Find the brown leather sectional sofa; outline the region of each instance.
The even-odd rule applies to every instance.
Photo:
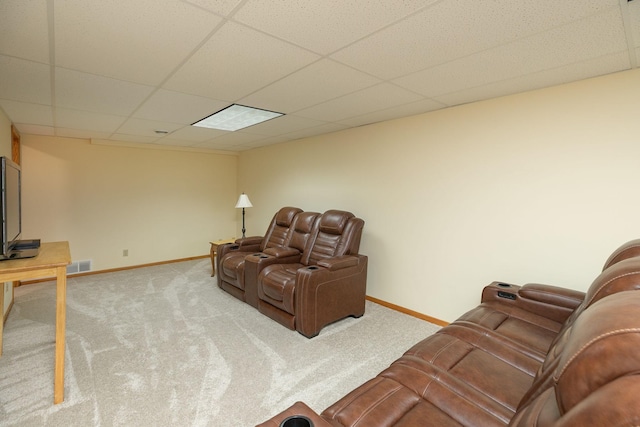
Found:
[[[366,282],[368,257],[358,253],[360,244],[364,221],[348,211],[330,210],[323,213],[306,212],[294,207],[284,207],[275,214],[264,237],[250,237],[238,240],[234,243],[220,246],[217,252],[217,278],[219,287],[241,300],[255,307],[262,313],[292,330],[296,330],[307,337],[316,336],[324,326],[348,316],[361,317],[365,310]]]
[[[431,336],[416,344],[377,376],[349,393],[319,414],[300,401],[259,426],[275,427],[290,416],[304,416],[317,427],[436,426],[508,426],[518,427],[617,426],[640,426],[640,262],[640,240],[634,240],[618,248],[606,262],[602,272],[593,282],[586,293],[548,285],[530,284],[520,286],[495,282],[484,288],[480,305]]]

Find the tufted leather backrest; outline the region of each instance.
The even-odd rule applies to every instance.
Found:
[[[338,210],[328,210],[320,216],[304,251],[301,262],[306,265],[315,265],[319,260],[337,256],[354,254],[358,253],[364,221],[350,212]]]
[[[290,226],[290,231],[285,242],[284,246],[297,249],[302,253],[311,235],[315,225],[320,216],[320,214],[316,212],[302,212],[297,214],[291,227]]]
[[[640,318],[637,311],[640,304],[640,292],[624,291],[599,300],[582,312],[569,330],[565,331],[561,347],[550,363],[550,374],[543,390],[520,406],[510,425],[515,426],[596,425],[635,426],[640,422],[640,407],[635,400],[640,390]]]
[[[294,207],[283,207],[275,214],[263,239],[260,246],[260,251],[262,252],[266,249],[272,247],[278,247],[283,246],[288,234],[290,228],[297,214],[303,212],[302,209]]]

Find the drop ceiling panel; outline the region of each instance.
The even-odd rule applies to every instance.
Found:
[[[532,2],[515,2],[511,0],[499,0],[488,2],[475,2],[443,1],[401,22],[362,40],[336,53],[331,57],[362,70],[366,70],[383,79],[395,78],[513,41],[523,37],[549,30],[557,26],[597,12],[615,9],[619,0],[574,0],[566,1],[548,0]]]
[[[337,121],[342,121],[349,118],[369,113],[383,109],[382,104],[385,108],[417,101],[422,99],[422,97],[397,86],[387,83],[383,83],[378,85],[328,101],[310,108],[299,111],[297,114],[306,117],[313,117],[330,122]]]
[[[323,59],[241,100],[241,103],[288,114],[296,111],[346,94],[379,83],[381,80],[328,59]]]
[[[171,133],[166,137],[176,140],[192,141],[197,142],[201,142],[209,140],[223,135],[228,132],[226,132],[214,129],[190,126],[185,126]]]
[[[275,80],[279,79],[316,60],[318,56],[293,45],[235,23],[227,23],[195,54],[175,74],[163,87],[167,89],[228,101],[234,101],[266,85]]]
[[[193,4],[220,15],[226,16],[231,13],[234,9],[242,0],[185,0],[185,2]]]
[[[250,0],[233,16],[236,20],[323,55],[328,54],[418,10],[436,1],[415,0],[398,2],[380,1],[366,3],[366,8],[362,3],[355,1],[333,0],[313,1],[309,0],[295,1]]]
[[[39,104],[51,105],[51,89],[50,66],[43,64],[25,60],[4,56],[0,56],[0,98],[5,99],[30,103]]]
[[[165,121],[186,124],[191,124],[224,108],[228,106],[229,103],[209,98],[161,89],[159,89],[147,100],[140,107],[132,116],[139,118],[158,121]]]
[[[173,132],[185,126],[184,125],[175,123],[134,118],[130,118],[123,123],[117,130],[117,133],[142,136],[159,136],[154,132],[157,130],[165,130],[169,132]]]
[[[640,1],[634,1],[627,3],[629,13],[630,31],[632,38],[633,46],[640,48]]]
[[[53,110],[51,106],[45,105],[25,103],[16,101],[4,100],[0,100],[0,106],[16,123],[31,123],[37,125],[50,126],[54,126],[53,117]]]
[[[615,54],[557,68],[517,77],[463,90],[437,97],[443,104],[455,105],[473,102],[546,87],[567,83],[601,75],[612,73],[629,66],[628,52],[620,52]]]
[[[111,132],[102,132],[94,130],[85,130],[76,128],[72,128],[56,127],[56,136],[69,138],[88,139],[104,139],[108,138]]]
[[[119,0],[103,1],[67,0],[55,2],[55,41],[57,65],[99,75],[142,83],[157,84],[164,80],[170,72],[183,62],[220,22],[221,18],[187,3],[168,0]]]
[[[127,118],[119,116],[62,108],[56,108],[55,117],[56,126],[63,128],[85,130],[94,130],[100,133],[108,133],[107,135],[115,131],[123,122]]]
[[[448,105],[431,99],[425,99],[419,101],[385,109],[346,119],[339,120],[339,122],[349,127],[361,126],[386,120],[390,120],[419,114],[444,108]]]
[[[49,63],[49,49],[47,15],[47,2],[39,0],[1,0],[0,5],[0,15],[1,19],[0,30],[0,54],[18,57],[44,63]]]
[[[268,136],[273,136],[280,135],[284,133],[295,132],[304,129],[316,127],[326,123],[322,121],[316,120],[293,115],[286,115],[278,118],[274,119],[243,129],[243,132],[248,133],[253,133]]]
[[[120,142],[203,148],[238,151],[471,102],[536,89],[638,67],[640,63],[640,0],[545,0],[518,2],[511,0],[417,0],[361,3],[335,0],[136,0],[0,0],[0,106],[21,132],[99,138]],[[235,102],[287,114],[283,117],[240,131],[211,137],[206,131],[191,129],[188,125]],[[174,132],[164,137],[153,133],[156,128]]]
[[[621,17],[615,8],[606,12],[513,42],[450,62],[395,80],[397,84],[430,97],[434,97],[461,90],[493,83],[502,80],[507,80],[531,73],[552,69],[626,50],[626,45],[619,21]]]
[[[55,128],[53,127],[36,125],[32,124],[16,123],[15,124],[21,134],[43,135],[48,136],[55,136]]]
[[[305,129],[294,132],[284,134],[282,136],[286,137],[290,140],[295,140],[310,137],[316,136],[328,133],[340,131],[348,128],[348,126],[337,123],[328,123],[319,126]]]
[[[117,115],[129,115],[153,92],[153,87],[124,81],[56,67],[55,76],[55,91],[56,105],[61,107]]]

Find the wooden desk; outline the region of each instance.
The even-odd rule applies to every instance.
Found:
[[[54,393],[54,404],[61,403],[64,399],[65,326],[66,318],[66,266],[71,263],[71,256],[68,242],[56,242],[52,243],[43,243],[40,248],[38,256],[33,258],[9,260],[0,262],[0,283],[13,281],[34,279],[52,276],[56,278],[56,321],[55,344]],[[0,320],[0,357],[2,354],[2,346],[3,322]],[[4,306],[4,292],[0,292],[0,307]]]
[[[215,261],[216,253],[218,246],[229,243],[233,243],[237,239],[234,238],[230,239],[214,241],[210,241],[211,248],[210,250],[210,254],[212,266],[212,272],[211,276],[212,278],[215,274]]]

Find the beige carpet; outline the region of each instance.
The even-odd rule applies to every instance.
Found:
[[[68,279],[65,402],[53,406],[53,353],[54,349],[55,289],[53,282],[23,286],[16,289],[14,306],[5,325],[3,355],[0,359],[0,426],[252,426],[267,419],[300,399],[319,411],[386,367],[414,343],[437,330],[437,326],[368,302],[365,315],[359,319],[348,318],[327,327],[312,340],[285,328],[219,289],[210,275],[210,261],[204,259]]]

